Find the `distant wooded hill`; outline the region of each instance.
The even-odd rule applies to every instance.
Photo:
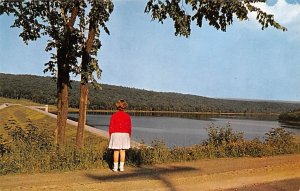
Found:
[[[199,112],[228,112],[251,113],[255,113],[259,112],[268,113],[272,112],[279,113],[286,112],[300,108],[300,103],[292,103],[268,101],[254,101],[232,100],[216,99],[199,96],[176,93],[157,92],[125,87],[102,84],[102,90],[97,90],[90,88],[89,109],[114,109],[114,104],[117,99],[126,99],[129,104],[129,109],[137,110],[160,111],[176,111]],[[0,73],[0,96],[3,97],[18,99],[23,98],[44,104],[56,104],[56,83],[54,79],[50,77],[44,77],[32,75],[16,75]],[[79,82],[75,81],[71,83],[72,87],[70,91],[70,98],[69,103],[71,107],[77,108],[79,104]]]

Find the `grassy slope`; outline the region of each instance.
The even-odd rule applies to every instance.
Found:
[[[43,104],[36,103],[29,100],[23,99],[18,99],[20,100],[7,98],[1,97],[0,98],[0,105],[4,104],[5,103],[20,104],[27,106],[40,106]]]
[[[20,104],[26,106],[45,106],[45,105],[31,101],[32,100],[22,99],[24,98],[18,99],[12,99],[8,98],[0,97],[0,105],[1,105],[5,103]],[[55,105],[48,105],[49,109],[49,112],[56,112],[57,110],[57,106]],[[69,108],[69,111],[76,112],[78,112],[78,109],[76,108]]]
[[[5,134],[6,133],[3,127],[12,120],[16,122],[16,124],[23,128],[25,128],[27,121],[30,120],[35,126],[48,132],[52,135],[54,134],[54,130],[56,126],[56,119],[50,117],[36,111],[30,109],[23,106],[15,105],[17,106],[11,106],[0,110],[0,114],[1,118],[0,123],[0,134]],[[69,125],[67,125],[66,132],[67,144],[74,144],[76,136],[76,127]],[[85,137],[86,139],[90,138],[95,139],[99,139],[104,145],[106,141],[102,138],[98,137],[95,135],[88,132],[85,132]],[[25,100],[26,101],[22,100],[18,103],[22,103],[31,105],[33,104]],[[0,103],[5,99],[1,98]]]

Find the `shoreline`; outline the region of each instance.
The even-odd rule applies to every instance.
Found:
[[[270,116],[277,116],[281,114],[277,113],[250,113],[236,112],[238,113],[232,112],[195,112],[177,111],[154,111],[136,110],[126,110],[126,112],[131,113],[137,113],[156,114],[183,114],[202,115],[242,115],[246,116],[257,115],[265,116],[263,115]],[[87,110],[87,113],[111,113],[115,112],[115,110]],[[68,113],[77,113],[80,111],[77,109],[73,109]],[[57,110],[49,110],[50,113],[57,113]]]

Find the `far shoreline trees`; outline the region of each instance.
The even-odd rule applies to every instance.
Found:
[[[217,99],[199,96],[176,93],[156,92],[133,88],[102,84],[102,90],[98,90],[90,87],[89,96],[89,110],[114,110],[114,102],[118,97],[122,97],[130,103],[128,110],[154,111],[205,112],[221,112],[242,113],[250,115],[254,113],[281,113],[295,110],[300,108],[300,103],[295,102],[287,103],[289,102],[264,101],[260,100],[254,101]],[[17,99],[20,98],[28,99],[43,104],[54,105],[56,96],[54,92],[56,88],[55,82],[51,80],[51,77],[44,77],[32,75],[24,75],[2,74],[0,72],[0,96],[4,97]],[[69,92],[69,102],[71,108],[79,108],[79,102],[78,98],[80,94],[80,81],[72,81],[72,88]]]

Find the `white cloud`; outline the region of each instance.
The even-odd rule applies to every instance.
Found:
[[[274,15],[275,20],[284,25],[294,24],[297,23],[299,24],[300,22],[300,4],[289,4],[284,0],[278,0],[276,4],[272,6],[269,6],[264,3],[259,3],[255,4],[255,5],[263,10]]]
[[[274,19],[279,23],[288,29],[288,35],[290,40],[300,40],[300,4],[290,4],[285,1],[287,0],[278,0],[275,5],[271,6],[266,5],[268,4],[262,3],[258,3],[254,4],[255,6],[268,13],[274,15]],[[250,20],[252,24],[247,26],[253,28],[254,25],[256,29],[261,27],[261,26],[256,20],[256,13],[251,13],[250,16]],[[271,28],[273,27],[268,27]]]

